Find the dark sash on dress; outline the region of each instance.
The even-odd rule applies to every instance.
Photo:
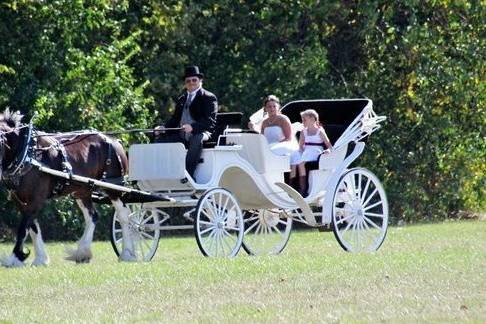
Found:
[[[324,142],[320,143],[313,143],[305,142],[304,145],[315,146],[323,146],[325,145]]]

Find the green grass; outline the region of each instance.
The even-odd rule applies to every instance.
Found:
[[[353,255],[342,251],[331,233],[312,231],[293,232],[289,244],[282,255],[271,257],[247,257],[243,249],[235,259],[209,259],[201,256],[193,237],[168,238],[161,240],[158,252],[151,263],[118,263],[108,242],[96,242],[93,249],[94,258],[90,265],[76,265],[64,260],[63,243],[47,244],[52,263],[49,267],[13,269],[0,268],[0,321],[27,322],[67,321],[100,322],[143,322],[147,321],[180,322],[194,321],[205,322],[366,322],[385,321],[404,322],[429,321],[452,322],[463,321],[486,322],[486,222],[473,221],[391,228],[383,246],[377,253]],[[13,246],[2,244],[0,253],[8,254]]]

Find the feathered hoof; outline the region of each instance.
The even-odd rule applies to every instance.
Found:
[[[45,257],[41,257],[37,258],[37,256],[32,263],[31,266],[37,267],[42,266],[47,266],[49,263],[49,258]]]
[[[23,267],[25,264],[21,261],[13,254],[12,254],[9,256],[4,255],[0,257],[0,262],[1,266],[11,268],[19,267]]]
[[[67,255],[64,260],[73,261],[77,263],[89,263],[92,258],[92,253],[90,249],[79,249],[75,250],[70,248],[65,247],[65,251]]]
[[[124,262],[136,262],[137,260],[135,253],[127,249],[123,249],[123,250],[119,257],[119,261]]]

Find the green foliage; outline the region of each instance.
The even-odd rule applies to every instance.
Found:
[[[222,110],[243,111],[247,116],[260,107],[262,98],[269,93],[277,94],[285,102],[297,99],[367,97],[373,99],[376,111],[389,117],[383,129],[372,136],[364,155],[357,163],[374,171],[383,181],[390,200],[392,219],[409,221],[442,219],[463,210],[482,211],[486,209],[486,130],[485,35],[486,7],[482,1],[414,1],[402,2],[378,1],[292,1],[288,0],[256,1],[180,1],[64,0],[52,2],[7,0],[0,3],[0,109],[8,106],[19,109],[29,117],[38,112],[37,127],[49,131],[64,131],[94,128],[104,130],[149,127],[166,119],[174,107],[174,99],[182,90],[181,75],[184,65],[195,63],[206,73],[205,86],[218,96]],[[48,206],[42,217],[52,220],[61,219],[66,228],[72,226],[79,215],[63,203]],[[1,224],[14,227],[13,204],[6,202],[4,193],[0,193]],[[126,135],[121,137],[125,144],[146,139]],[[104,212],[102,219],[109,219],[109,214]]]

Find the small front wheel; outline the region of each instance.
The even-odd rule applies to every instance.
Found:
[[[388,204],[385,192],[379,180],[373,173],[366,169],[362,168],[356,168],[348,171],[343,175],[339,181],[334,194],[332,209],[332,222],[334,234],[337,240],[343,249],[350,252],[369,252],[376,251],[382,244],[386,236],[388,223]]]
[[[228,190],[220,188],[216,188],[208,191],[202,195],[196,207],[194,227],[197,243],[203,255],[214,257],[232,257],[236,256],[241,247],[244,233],[244,226],[242,212],[235,197]]]
[[[160,235],[160,225],[168,219],[168,215],[156,208],[145,208],[143,205],[134,203],[127,206],[130,210],[128,229],[129,234],[134,243],[134,250],[137,260],[142,261],[150,261],[155,254],[158,247]],[[119,256],[123,248],[122,243],[122,227],[116,213],[112,216],[112,222],[110,239],[113,249],[117,256]]]

